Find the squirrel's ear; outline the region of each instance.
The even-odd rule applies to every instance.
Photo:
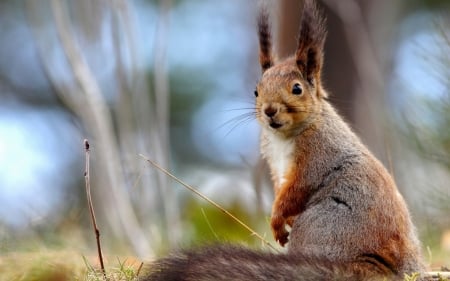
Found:
[[[327,32],[325,28],[325,19],[321,12],[318,9],[314,0],[305,0],[304,3],[297,47],[296,56],[296,62],[300,71],[312,86],[318,86],[320,82],[321,69],[323,62],[323,50]]]
[[[272,51],[272,42],[268,11],[265,9],[261,9],[259,14],[258,21],[258,33],[260,50],[259,53],[259,59],[261,67],[263,73],[268,69],[273,66],[274,62]]]

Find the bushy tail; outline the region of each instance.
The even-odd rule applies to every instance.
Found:
[[[306,257],[296,254],[277,254],[255,251],[238,246],[226,245],[213,245],[176,253],[150,264],[147,269],[146,276],[140,280],[147,281],[218,281],[229,280],[242,281],[246,280],[273,281],[279,280],[292,281],[313,281],[338,280],[342,281],[373,280],[396,280],[395,276],[390,276],[373,265],[368,263],[336,263],[326,259]]]

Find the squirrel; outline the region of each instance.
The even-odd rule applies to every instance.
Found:
[[[358,280],[403,280],[404,274],[422,273],[424,269],[419,242],[405,202],[388,171],[362,143],[327,100],[328,95],[321,82],[321,70],[323,63],[323,49],[326,36],[325,19],[314,0],[305,0],[302,15],[297,49],[294,55],[276,63],[272,51],[272,43],[268,12],[262,9],[258,21],[258,31],[260,47],[259,58],[262,74],[255,91],[256,107],[256,117],[262,127],[261,138],[261,154],[268,162],[274,187],[275,198],[272,209],[271,226],[275,240],[283,246],[288,243],[287,253],[278,254],[257,251],[234,245],[211,245],[175,253],[150,265],[149,274],[142,280]],[[291,226],[290,233],[286,227]]]

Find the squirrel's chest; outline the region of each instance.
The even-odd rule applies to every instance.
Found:
[[[280,137],[269,132],[262,135],[261,146],[261,152],[263,156],[268,162],[270,168],[275,189],[279,188],[292,176],[292,171],[294,168],[294,155],[295,143],[293,139],[288,139]]]

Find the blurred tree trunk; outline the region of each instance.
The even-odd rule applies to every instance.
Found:
[[[379,1],[371,0],[324,0],[319,2],[327,18],[328,35],[325,47],[325,61],[323,71],[323,82],[325,87],[330,93],[330,100],[344,117],[358,133],[366,144],[372,149],[377,156],[383,160],[387,160],[385,137],[383,133],[383,108],[382,103],[385,91],[384,74],[389,72],[389,59],[380,60],[380,54],[391,46],[388,44],[392,29],[385,28],[393,25],[399,4],[390,2],[386,0]],[[279,4],[277,32],[278,53],[281,59],[293,53],[296,47],[296,40],[299,28],[303,0],[280,0]],[[381,45],[375,45],[378,41]],[[374,23],[370,19],[375,19]]]
[[[150,172],[146,164],[137,154],[143,153],[150,156],[164,167],[169,165],[169,95],[166,51],[168,18],[170,7],[170,0],[162,1],[155,58],[154,90],[150,91],[147,76],[147,69],[138,66],[136,59],[138,52],[136,44],[133,8],[127,1],[103,2],[85,0],[79,1],[66,1],[54,0],[44,5],[32,0],[28,0],[26,6],[32,32],[36,41],[41,59],[49,81],[54,87],[59,98],[80,120],[90,141],[92,150],[92,174],[93,198],[102,233],[111,240],[128,242],[134,254],[144,258],[153,256],[156,249],[170,242],[173,246],[177,241],[180,228],[177,199],[169,185],[168,178],[160,173]],[[63,59],[68,62],[62,70],[54,66],[57,57],[47,50],[53,48],[61,51]],[[162,235],[148,235],[148,230],[160,225],[160,217],[166,217],[165,229]],[[58,79],[56,71],[66,71],[68,79]],[[47,32],[46,25],[54,25],[56,33]],[[113,48],[113,54],[108,54],[108,48],[104,48],[109,42]],[[107,61],[113,61],[112,67],[105,66]],[[93,57],[104,64],[94,62]],[[104,33],[109,27],[110,33]]]
[[[327,27],[328,31],[327,42],[325,48],[325,63],[323,73],[324,77],[323,81],[326,87],[331,93],[331,99],[333,103],[344,116],[348,120],[352,123],[356,123],[353,115],[353,109],[352,102],[355,98],[355,94],[353,90],[356,69],[353,64],[348,63],[352,61],[350,52],[347,41],[341,39],[345,38],[342,23],[336,15],[325,6],[324,6],[327,19]],[[279,2],[280,4],[280,13],[278,29],[278,51],[281,58],[291,55],[294,51],[297,43],[296,39],[298,34],[301,16],[302,6],[303,0],[283,0]]]

